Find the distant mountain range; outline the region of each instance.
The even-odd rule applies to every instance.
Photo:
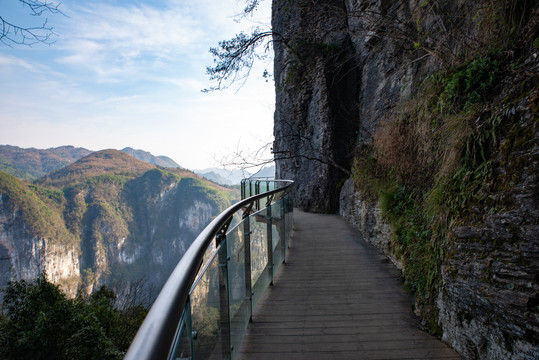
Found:
[[[0,170],[12,175],[20,179],[29,180],[34,180],[54,171],[61,169],[70,164],[94,152],[84,148],[70,146],[64,146],[46,149],[22,148],[16,146],[4,145],[0,145]],[[137,159],[153,165],[169,168],[180,168],[182,167],[168,157],[164,156],[155,156],[148,152],[127,147],[121,150],[121,151]]]
[[[236,185],[240,184],[241,180],[246,178],[253,177],[263,177],[274,178],[275,174],[275,166],[271,166],[265,167],[258,171],[257,173],[253,174],[247,171],[239,169],[235,169],[231,170],[227,169],[214,167],[201,170],[195,170],[195,173],[207,179],[219,184],[224,185]]]
[[[55,148],[43,149],[38,149],[32,148],[26,149],[15,146],[5,145],[0,145],[0,170],[10,174],[18,178],[28,180],[33,180],[41,177],[50,172],[57,170],[74,162],[85,156],[89,155],[92,151],[82,148],[77,148],[73,146],[63,146]]]
[[[155,156],[148,152],[141,150],[137,150],[130,147],[123,148],[121,151],[128,154],[137,159],[154,165],[163,167],[168,168],[177,168],[182,167],[175,162],[175,161],[170,158],[166,156]]]
[[[50,159],[54,152],[57,162],[72,162],[67,166],[57,169],[34,181],[23,181],[0,170],[0,290],[9,280],[32,279],[44,271],[51,280],[73,296],[79,291],[87,294],[101,285],[123,284],[142,280],[156,288],[163,284],[170,272],[194,239],[213,217],[239,198],[239,191],[224,188],[182,168],[161,168],[117,150],[107,150],[92,152],[74,162],[72,153],[86,150],[66,147],[41,151],[34,149],[15,149],[11,146],[10,153],[26,155],[7,157],[16,165],[24,164],[24,159],[33,159],[32,163],[20,170],[27,174],[37,174],[31,165],[37,165],[39,171],[43,171],[43,159]]]

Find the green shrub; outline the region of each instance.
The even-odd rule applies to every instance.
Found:
[[[457,68],[445,81],[445,87],[441,98],[444,103],[455,105],[461,105],[466,106],[479,103],[491,92],[496,83],[496,81],[501,69],[501,62],[497,60],[492,56],[483,56],[475,59]]]

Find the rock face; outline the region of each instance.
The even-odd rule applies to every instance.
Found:
[[[508,116],[514,118],[513,125],[504,135],[500,152],[496,159],[496,181],[499,190],[489,196],[494,200],[491,205],[492,213],[483,214],[481,209],[476,209],[478,221],[467,223],[453,229],[446,262],[443,266],[442,275],[443,285],[438,297],[439,321],[443,328],[443,339],[467,358],[485,358],[538,359],[539,355],[539,190],[538,182],[539,170],[539,129],[537,125],[537,114],[533,113],[539,90],[516,104]]]
[[[492,36],[499,29],[492,22],[502,16],[484,2],[453,0],[433,3],[422,1],[347,0],[341,1],[273,0],[273,28],[274,32],[276,101],[273,150],[276,156],[276,177],[295,180],[294,206],[313,212],[337,212],[360,229],[365,239],[382,249],[399,268],[405,263],[394,250],[391,229],[383,220],[378,204],[356,190],[350,174],[355,151],[360,151],[363,144],[369,144],[379,123],[405,98],[415,95],[426,75],[441,68],[444,60],[474,50]],[[538,174],[537,95],[521,90],[522,94],[507,94],[499,99],[521,99],[510,111],[506,122],[522,126],[507,128],[494,160],[495,183],[500,184],[488,208],[476,208],[474,216],[452,227],[447,237],[448,247],[442,268],[442,284],[437,303],[439,314],[437,321],[443,330],[443,339],[467,359],[539,359],[539,260],[538,256],[539,238],[537,174]],[[524,84],[530,77],[537,78],[537,51],[533,47],[522,78],[513,82]],[[538,35],[537,20],[529,26],[532,42]]]
[[[386,256],[388,256],[398,269],[402,269],[402,264],[393,251],[391,237],[392,235],[390,225],[382,219],[382,212],[376,201],[370,200],[354,188],[353,179],[348,179],[343,186],[340,195],[340,205],[339,214],[348,222],[360,230],[364,240],[374,245],[383,251]]]
[[[336,212],[338,208],[338,183],[345,179],[357,133],[357,67],[353,55],[354,49],[347,31],[346,9],[342,1],[335,0],[320,2],[301,0],[292,5],[289,1],[273,1],[273,28],[275,32],[275,57],[276,104],[274,132],[275,138],[273,150],[277,158],[276,177],[296,181],[294,196],[295,205],[305,210],[321,212]]]
[[[21,209],[14,204],[5,194],[0,194],[0,288],[4,288],[9,280],[32,280],[38,277],[41,272],[45,271],[51,281],[62,285],[68,294],[72,296],[76,295],[76,286],[80,276],[79,265],[79,249],[74,246],[64,246],[55,244],[48,239],[35,236],[26,225],[21,215]]]
[[[459,16],[458,20],[447,18],[447,14],[476,14],[482,6],[469,1],[447,1],[434,8],[421,1],[399,2],[382,0],[374,1],[343,0],[322,1],[300,0],[292,3],[286,0],[273,0],[272,26],[274,31],[276,102],[274,125],[275,140],[273,150],[276,161],[276,177],[296,180],[294,200],[296,206],[308,211],[337,212],[340,187],[349,175],[355,148],[359,145],[370,142],[377,125],[397,103],[400,99],[416,92],[426,73],[440,66],[440,57],[449,57],[467,46],[468,36],[462,36],[456,41],[445,35],[458,26],[458,33],[477,32],[477,25],[471,17]],[[421,50],[414,49],[421,43]],[[430,29],[426,33],[421,26]]]
[[[158,169],[146,163],[141,167],[137,160],[131,159],[132,172],[127,172],[120,167],[117,174],[110,169],[118,169],[114,165],[130,156],[114,151],[94,166],[86,166],[88,161],[80,160],[69,168],[83,164],[89,169],[77,172],[78,180],[74,181],[68,170],[66,178],[56,174],[53,180],[60,184],[70,183],[60,189],[26,184],[7,174],[0,172],[0,291],[11,280],[32,280],[45,271],[50,281],[61,285],[66,292],[73,296],[79,291],[90,293],[102,285],[107,285],[119,291],[131,284],[143,284],[146,290],[153,292],[160,288],[192,242],[210,220],[230,204],[229,191],[218,187],[187,171]]]

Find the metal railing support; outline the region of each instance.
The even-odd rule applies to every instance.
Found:
[[[218,257],[219,265],[219,292],[220,318],[219,322],[220,326],[221,348],[222,359],[226,360],[230,359],[231,348],[230,333],[229,295],[228,290],[229,286],[228,281],[228,273],[227,269],[228,263],[227,245],[226,240],[226,235],[220,234],[216,236],[216,248],[222,247],[220,248]]]
[[[252,322],[252,313],[253,309],[252,300],[252,290],[251,267],[251,254],[250,237],[251,233],[250,226],[250,222],[248,218],[247,221],[244,221],[244,226],[243,230],[244,232],[243,240],[244,252],[244,262],[245,284],[245,293],[248,294],[248,306],[249,322]]]
[[[280,227],[282,255],[283,261],[283,263],[286,263],[286,241],[287,237],[286,230],[286,208],[284,199],[282,199],[281,205],[280,210],[281,208],[281,218],[280,223],[281,227]]]
[[[267,241],[268,263],[268,268],[270,272],[271,276],[271,280],[270,285],[273,285],[274,270],[273,251],[272,220],[271,201],[266,206],[266,211],[267,233]]]

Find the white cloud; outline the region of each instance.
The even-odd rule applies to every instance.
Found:
[[[98,76],[98,81],[113,81],[128,77],[138,72],[144,72],[153,67],[159,67],[162,61],[171,61],[180,56],[191,48],[202,34],[196,20],[185,14],[179,9],[158,9],[145,5],[129,5],[122,7],[98,3],[90,7],[84,7],[78,6],[72,11],[63,32],[67,34],[66,39],[61,45],[66,54],[57,60],[61,63],[89,71]]]
[[[212,166],[212,155],[225,152],[240,142],[241,146],[257,148],[256,139],[271,139],[273,90],[271,84],[255,81],[262,70],[254,69],[250,80],[238,93],[233,90],[222,93],[202,94],[199,90],[211,86],[204,72],[206,66],[212,64],[208,49],[220,40],[229,38],[251,24],[234,22],[232,16],[241,12],[244,3],[233,0],[163,0],[146,3],[118,0],[109,3],[86,1],[64,0],[64,10],[70,17],[55,25],[61,36],[55,45],[38,51],[28,50],[0,53],[0,91],[7,95],[0,99],[0,127],[0,142],[23,146],[46,147],[71,144],[92,149],[134,147],[169,156],[182,165],[194,168]],[[168,6],[157,8],[163,1]]]
[[[195,67],[202,62],[212,63],[208,53],[209,47],[217,45],[216,36],[223,39],[231,37],[243,29],[250,27],[249,21],[260,23],[259,17],[249,18],[240,25],[234,21],[234,15],[241,13],[244,4],[233,0],[200,0],[196,1],[170,0],[163,9],[147,4],[133,4],[129,2],[116,5],[103,2],[81,4],[72,2],[72,7],[66,10],[70,16],[60,31],[64,34],[66,40],[61,43],[67,54],[59,58],[58,62],[88,70],[98,76],[98,82],[116,81],[140,72],[145,73],[173,63],[188,63]],[[201,67],[202,76],[204,67]]]
[[[24,60],[16,57],[15,56],[5,55],[0,54],[0,69],[13,68],[18,68],[18,70],[24,70],[28,71],[37,72],[38,70],[35,66],[27,61]]]

